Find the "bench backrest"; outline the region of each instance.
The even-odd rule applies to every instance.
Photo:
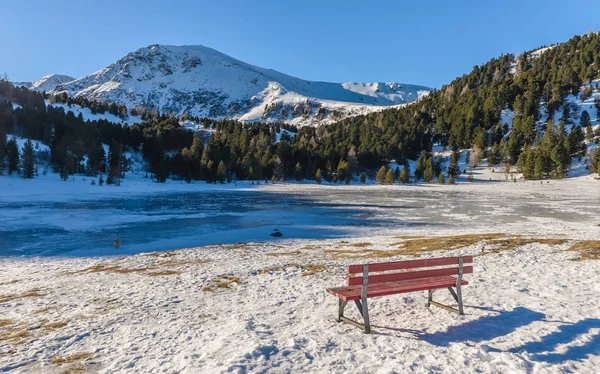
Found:
[[[367,264],[367,274],[364,274],[365,265],[350,265],[348,269],[349,276],[348,281],[348,286],[364,285],[363,275],[368,275],[368,284],[372,284],[431,278],[435,277],[468,274],[473,273],[473,269],[472,265],[466,266],[462,264],[472,264],[473,260],[473,256],[463,256],[461,257],[453,257],[412,260],[392,262]]]

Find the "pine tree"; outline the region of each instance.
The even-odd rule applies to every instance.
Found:
[[[460,175],[460,170],[458,166],[458,164],[459,154],[455,151],[454,150],[451,156],[450,163],[448,169],[448,175],[454,177],[452,178],[457,177]]]
[[[433,181],[435,177],[434,172],[433,164],[433,160],[434,159],[430,158],[427,161],[425,171],[424,169],[423,176],[424,180],[429,183]]]
[[[227,175],[227,171],[225,165],[225,163],[221,160],[218,165],[216,175],[216,179],[219,183],[223,184],[225,182]]]
[[[104,182],[104,179],[101,173],[99,177],[98,184],[100,186],[102,186]]]
[[[360,178],[360,182],[363,184],[366,183],[367,178],[365,173],[364,170],[361,174]]]
[[[379,170],[376,175],[376,180],[378,184],[384,184],[387,172],[387,168],[384,164]]]
[[[338,180],[345,180],[351,177],[351,173],[349,171],[349,167],[348,162],[347,162],[342,159],[340,159],[337,169],[337,174]]]
[[[448,180],[448,185],[453,185],[455,184],[455,180],[453,175],[449,175]]]
[[[586,127],[585,125],[586,131],[586,136],[585,134],[586,141],[590,142],[593,141],[595,135],[593,129],[591,125],[587,125]]]
[[[394,173],[394,172],[391,168],[387,171],[385,179],[385,184],[391,185],[392,183],[393,185],[396,179]]]
[[[35,164],[33,143],[28,139],[25,143],[23,147],[21,156],[22,164],[22,178],[34,178]]]
[[[416,165],[415,172],[414,174],[417,181],[423,178],[425,169],[426,169],[427,165],[428,156],[426,151],[422,151]]]
[[[6,164],[5,166],[6,160],[6,151],[7,139],[2,127],[0,127],[0,175],[3,175],[5,170]]]
[[[530,147],[528,147],[524,150],[525,156],[525,162],[523,172],[523,177],[526,179],[534,179],[536,159],[535,155],[533,151]]]
[[[300,181],[304,179],[303,174],[303,169],[300,163],[301,162],[297,162],[294,171],[294,176],[297,181]]]
[[[13,138],[7,142],[6,147],[6,151],[8,162],[8,174],[10,175],[14,172],[19,172],[19,165],[20,161],[19,152],[17,145],[16,139]]]
[[[586,128],[592,125],[590,116],[587,110],[583,110],[580,116],[580,125],[582,128]]]
[[[315,174],[315,180],[317,184],[321,184],[322,182],[322,173],[320,168],[317,170]]]
[[[539,146],[532,155],[535,161],[534,165],[533,178],[534,179],[538,180],[543,178],[544,170],[544,159],[542,155],[541,149]]]
[[[438,176],[438,183],[442,185],[445,184],[445,178],[443,173],[440,173]]]
[[[404,167],[401,172],[399,178],[400,182],[403,184],[405,184],[409,182],[409,175],[408,168],[406,167]]]
[[[63,181],[67,181],[69,177],[68,171],[66,166],[63,166],[60,171],[60,177]]]

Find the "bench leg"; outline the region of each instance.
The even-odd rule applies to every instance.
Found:
[[[432,296],[433,298],[433,290],[428,290],[428,300],[426,306],[426,307],[430,307],[431,303],[433,299]]]
[[[459,315],[464,315],[461,287],[460,283],[457,283],[456,290],[456,298],[458,303],[459,309]]]
[[[348,301],[345,301],[341,299],[337,299],[339,300],[338,307],[338,315],[337,322],[341,322],[344,315],[344,311],[346,304],[347,306]]]
[[[364,322],[365,333],[368,334],[371,332],[370,322],[369,318],[368,309],[367,298],[363,296],[362,301],[362,314]]]

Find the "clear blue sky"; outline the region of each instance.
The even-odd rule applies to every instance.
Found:
[[[202,44],[254,65],[273,69],[305,79],[339,82],[348,81],[390,81],[419,84],[438,87],[467,72],[476,64],[480,64],[503,53],[514,53],[569,39],[573,35],[600,29],[600,2],[592,1],[569,2],[562,0],[447,1],[401,0],[382,1],[325,0],[317,1],[183,0],[179,1],[137,0],[64,0],[60,1],[34,0],[0,0],[2,15],[0,23],[0,73],[6,72],[12,81],[32,81],[52,72],[80,77],[100,69],[136,49],[151,44]]]

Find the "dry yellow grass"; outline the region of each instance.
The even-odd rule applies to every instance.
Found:
[[[315,274],[326,270],[327,269],[324,265],[320,264],[303,264],[294,263],[290,264],[269,267],[263,269],[258,273],[263,274],[274,272],[283,271],[289,268],[297,268],[303,271],[302,276],[306,276]]]
[[[40,309],[34,311],[33,314],[40,314],[53,310],[57,310],[61,308],[62,307],[56,306],[51,306],[49,307],[48,307]]]
[[[481,254],[482,255],[493,253],[497,253],[508,250],[513,250],[518,247],[530,244],[536,243],[546,245],[558,245],[566,243],[569,240],[563,239],[533,238],[529,238],[511,237],[513,238],[508,238],[489,241],[487,244],[490,245],[490,248],[484,250]]]
[[[348,247],[363,248],[368,247],[372,245],[372,243],[368,242],[358,242],[356,243],[343,243],[344,246]]]
[[[595,260],[600,259],[600,240],[586,240],[582,241],[576,243],[569,248],[568,251],[574,251],[579,252],[579,256],[571,260],[577,261],[588,260]]]
[[[11,325],[6,328],[0,331],[0,342],[5,342],[10,343],[14,345],[24,344],[31,335],[31,333],[29,330],[29,326],[25,325]]]
[[[552,239],[524,238],[517,236],[508,236],[502,233],[483,233],[479,234],[470,234],[450,236],[436,236],[432,237],[412,236],[407,236],[401,241],[390,244],[391,247],[396,247],[399,249],[385,249],[381,250],[367,249],[363,250],[343,249],[330,249],[324,250],[324,253],[331,255],[334,259],[357,258],[355,259],[372,258],[387,258],[405,255],[411,255],[417,257],[424,253],[436,251],[443,251],[454,250],[482,243],[488,247],[482,254],[495,253],[505,250],[511,250],[523,245],[535,243],[550,245],[562,244],[568,241],[565,239]]]
[[[40,292],[42,290],[35,288],[37,289],[32,289],[23,293],[19,294],[5,295],[0,295],[0,303],[4,303],[8,302],[25,298],[39,297],[47,295]]]
[[[2,327],[14,324],[16,323],[13,320],[9,319],[0,319],[0,327]]]
[[[203,291],[208,292],[214,292],[219,289],[227,289],[231,288],[233,284],[240,284],[241,282],[240,277],[225,275],[211,281],[209,286],[203,288]]]
[[[88,358],[93,354],[89,353],[85,353],[81,352],[83,353],[78,353],[66,356],[56,356],[50,359],[51,363],[58,365],[61,365],[71,363],[78,361],[84,360]]]
[[[126,268],[120,265],[115,265],[107,263],[100,263],[84,269],[65,273],[67,275],[74,275],[88,273],[115,273],[122,274],[137,273],[149,276],[155,276],[174,275],[181,274],[181,271],[169,269],[163,269],[166,267],[183,266],[203,264],[210,261],[203,259],[170,259],[148,266],[136,268]]]
[[[6,342],[15,345],[23,344],[27,342],[29,338],[37,338],[46,335],[55,330],[65,327],[68,323],[65,321],[50,322],[44,319],[40,321],[34,322],[13,323],[7,324],[0,330],[0,342]]]
[[[65,370],[60,373],[63,374],[79,374],[86,371],[84,367],[82,365],[78,364]]]
[[[268,256],[274,257],[285,256],[305,256],[306,254],[298,250],[294,251],[284,252],[272,252],[265,254]]]
[[[43,321],[41,325],[42,328],[52,330],[61,328],[67,325],[69,323],[65,321],[61,321],[50,323],[46,322],[48,321]]]
[[[182,273],[180,271],[172,270],[160,270],[158,271],[154,271],[146,273],[146,275],[151,276],[162,276],[177,275]]]

